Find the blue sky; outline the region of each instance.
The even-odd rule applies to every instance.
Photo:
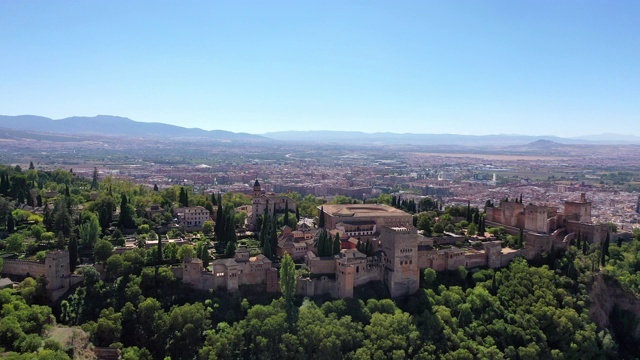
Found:
[[[183,126],[257,133],[285,130],[347,130],[428,133],[485,134],[509,133],[570,136],[606,133],[640,134],[640,1],[287,1],[22,1],[0,0],[0,115],[34,114],[54,118],[103,114],[125,116],[137,121],[170,123]]]

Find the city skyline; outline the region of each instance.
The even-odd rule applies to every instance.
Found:
[[[5,55],[0,60],[0,113],[8,115],[32,114],[56,118],[105,114],[127,117],[136,121],[259,134],[272,131],[301,130],[339,130],[364,132],[552,135],[567,137],[607,133],[640,135],[635,125],[640,114],[640,73],[637,17],[640,5],[633,2],[502,2],[472,3],[404,2],[391,5],[382,2],[301,4],[292,1],[263,4],[244,2],[203,4],[194,2],[168,3],[135,2],[83,3],[37,1],[0,3],[0,44]]]

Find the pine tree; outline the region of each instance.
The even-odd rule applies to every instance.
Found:
[[[334,238],[333,245],[332,254],[335,255],[339,254],[341,249],[340,233],[336,233],[335,240]]]

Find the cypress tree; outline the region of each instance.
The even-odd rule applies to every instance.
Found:
[[[159,190],[158,185],[156,184],[154,184],[153,191],[158,192]]]
[[[340,253],[341,247],[340,234],[338,233],[337,232],[334,240],[333,243],[333,252],[332,250],[333,255],[336,255]]]
[[[206,270],[208,268],[210,261],[210,255],[207,247],[205,243],[204,246],[202,248],[202,252],[200,257],[203,262],[203,266]]]
[[[262,248],[263,255],[270,259],[271,260],[273,260],[273,255],[271,250],[271,246],[269,242],[268,241],[264,241]]]
[[[57,237],[56,248],[59,249],[64,249],[65,242],[65,238],[63,232],[59,231]]]
[[[470,205],[470,201],[468,201],[467,208],[466,219],[468,223],[470,223],[472,222],[472,218]]]
[[[33,161],[30,161],[29,168],[29,170],[34,170],[35,168]]]
[[[325,233],[323,228],[320,232],[317,243],[317,247],[318,255],[319,257],[323,257],[325,253]]]
[[[272,254],[276,254],[277,252],[278,239],[277,232],[277,220],[274,213],[274,215],[272,218],[272,222],[270,230],[269,242],[271,247],[271,250]]]
[[[222,231],[224,227],[223,212],[224,210],[222,206],[220,205],[219,204],[216,213],[216,218],[214,226],[214,232],[218,241],[220,241],[222,237]]]
[[[524,233],[523,228],[520,228],[519,234],[518,243],[519,248],[522,248],[524,243]]]
[[[39,193],[36,197],[36,201],[37,207],[41,207],[43,206],[42,197]]]
[[[284,225],[287,225],[288,227],[289,221],[289,211],[288,202],[289,201],[285,200],[285,205],[283,221]]]
[[[296,218],[297,222],[300,221],[300,216],[299,209],[296,205],[296,210],[295,215],[296,213]]]
[[[69,242],[68,248],[69,248],[70,270],[72,272],[74,271],[77,265],[78,255],[77,240],[75,236],[76,235],[72,235]]]
[[[158,240],[157,249],[157,265],[161,265],[163,263],[163,259],[162,244],[160,235],[158,235],[158,237],[157,242]]]
[[[603,249],[604,253],[606,256],[610,256],[609,253],[610,238],[610,234],[608,232],[606,238],[606,239],[604,243],[603,244]]]
[[[318,226],[319,228],[323,228],[325,227],[324,214],[323,207],[321,207],[319,211],[319,217]]]
[[[95,190],[98,189],[98,174],[97,167],[94,167],[93,175],[92,177],[91,190]]]
[[[214,193],[212,193],[211,196],[211,202],[213,206],[217,206],[218,204],[216,197]]]
[[[583,255],[587,255],[589,247],[589,245],[587,241],[586,242],[586,238],[583,243],[583,249],[582,247],[583,253]]]
[[[581,249],[581,232],[579,232],[577,238],[576,246],[578,250]]]
[[[186,207],[185,202],[186,202],[185,195],[185,191],[184,187],[181,187],[179,193],[179,198],[178,200],[180,204],[182,207]]]
[[[15,220],[12,214],[8,214],[7,218],[7,222],[6,224],[8,233],[9,232],[13,232],[15,229]]]
[[[496,295],[498,290],[498,286],[496,277],[496,273],[494,271],[493,275],[492,280],[490,293],[495,296]]]

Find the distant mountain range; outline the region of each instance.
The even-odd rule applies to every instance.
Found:
[[[56,120],[45,117],[29,115],[11,116],[0,115],[0,139],[27,139],[57,141],[76,141],[78,136],[94,135],[107,136],[126,136],[138,138],[189,139],[205,141],[260,142],[280,141],[314,143],[334,143],[348,145],[412,145],[429,146],[433,145],[466,146],[489,146],[493,147],[522,146],[533,143],[533,147],[550,147],[560,144],[566,145],[583,144],[593,145],[602,144],[622,145],[627,144],[640,144],[640,137],[630,135],[606,134],[567,138],[555,136],[537,136],[510,134],[488,135],[424,134],[402,133],[368,133],[352,131],[291,131],[271,132],[260,135],[219,130],[208,131],[197,128],[187,128],[168,124],[139,122],[123,117],[100,115],[93,117],[72,117]]]
[[[0,128],[3,128],[33,132],[79,135],[123,136],[147,138],[187,138],[207,140],[232,141],[267,141],[269,140],[259,135],[218,130],[207,131],[197,128],[188,128],[161,123],[153,123],[137,122],[127,118],[114,116],[100,115],[93,117],[72,117],[56,120],[44,117],[30,115],[12,116],[6,116],[0,115]]]
[[[511,134],[487,135],[428,134],[396,133],[369,133],[349,131],[283,131],[261,134],[265,137],[276,140],[312,142],[331,142],[340,143],[349,142],[353,144],[391,144],[440,145],[452,145],[473,146],[488,145],[496,147],[518,145],[522,145],[542,141],[538,146],[548,146],[552,143],[569,145],[576,144],[640,144],[640,137],[614,134],[607,134],[570,138],[554,136],[538,136]]]

